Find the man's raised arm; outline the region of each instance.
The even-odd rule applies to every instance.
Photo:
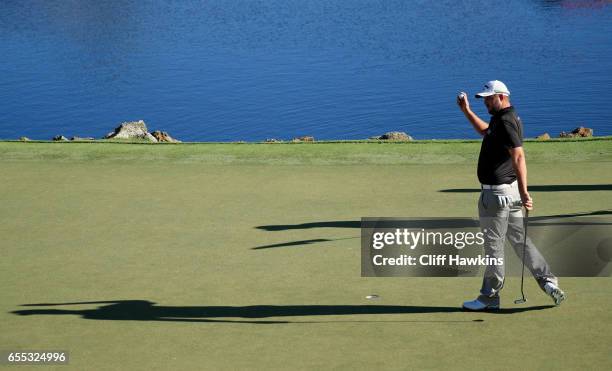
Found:
[[[457,97],[457,103],[463,113],[470,122],[474,128],[479,134],[484,136],[489,126],[486,122],[479,118],[475,113],[471,111],[468,99],[466,94],[464,93]]]

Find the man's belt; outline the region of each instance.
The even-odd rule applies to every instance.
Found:
[[[492,190],[507,189],[512,187],[517,182],[516,179],[513,183],[509,184],[490,185],[486,184],[481,184],[481,189]]]

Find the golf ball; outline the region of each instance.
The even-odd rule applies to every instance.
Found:
[[[366,299],[372,300],[377,299],[379,299],[379,295],[375,294],[370,294],[372,295],[368,295],[367,294]]]

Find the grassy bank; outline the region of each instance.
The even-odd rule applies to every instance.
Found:
[[[0,159],[5,161],[90,161],[111,162],[152,161],[221,164],[426,164],[474,163],[477,159],[481,141],[462,141],[360,142],[270,143],[194,143],[172,144],[140,144],[100,141],[87,143],[59,142],[0,142]],[[558,140],[542,142],[526,141],[525,146],[529,162],[557,162],[612,161],[612,137],[602,137],[588,140]]]

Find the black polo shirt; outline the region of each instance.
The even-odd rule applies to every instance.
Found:
[[[490,123],[483,140],[479,157],[477,173],[480,183],[493,185],[500,184],[509,184],[516,180],[517,176],[513,167],[509,149],[522,146],[523,130],[522,123],[515,111],[514,107],[511,106],[501,110],[491,117]]]

